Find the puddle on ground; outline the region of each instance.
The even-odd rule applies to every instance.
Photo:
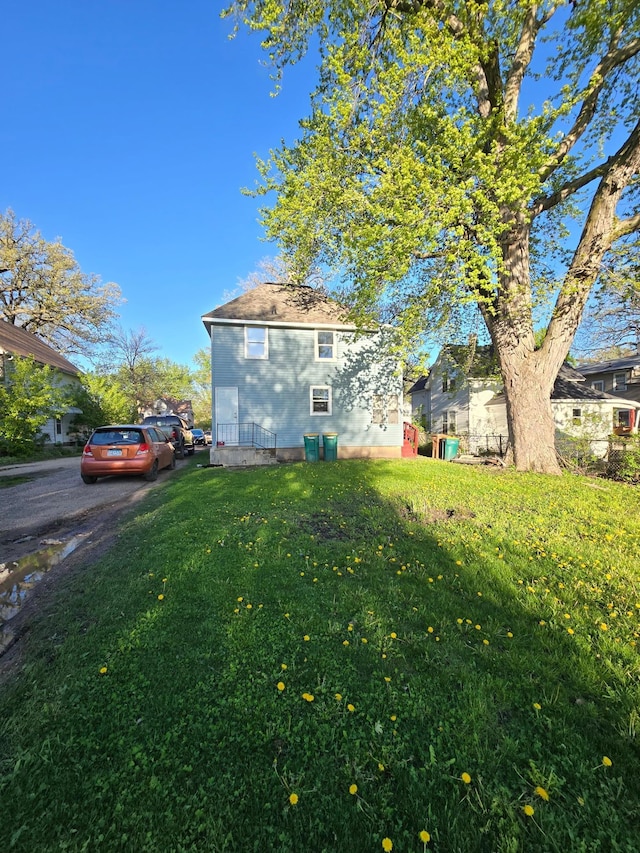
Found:
[[[0,563],[0,654],[12,643],[13,635],[7,623],[17,615],[31,593],[44,576],[56,565],[60,563],[79,546],[90,533],[81,533],[65,541],[45,542],[46,547],[24,557],[18,561],[7,563]]]

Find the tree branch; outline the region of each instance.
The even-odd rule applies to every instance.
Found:
[[[533,4],[528,11],[524,21],[519,41],[511,68],[507,76],[504,98],[505,121],[516,121],[519,96],[524,75],[531,61],[536,42],[537,35],[557,10],[557,6],[553,5],[543,17],[536,19],[537,9]]]
[[[613,237],[612,242],[624,236],[627,236],[633,233],[640,232],[640,213],[622,220],[618,220],[614,226],[613,231]]]
[[[640,52],[640,38],[634,38],[627,45],[611,49],[600,61],[592,73],[587,89],[588,93],[583,102],[579,113],[573,126],[561,142],[552,158],[539,171],[541,181],[545,181],[563,161],[566,156],[588,127],[595,113],[598,100],[606,79],[612,71]]]
[[[594,180],[605,175],[615,160],[615,156],[611,156],[605,163],[601,164],[583,175],[567,182],[555,192],[548,196],[539,198],[534,200],[530,210],[533,218],[557,205]]]

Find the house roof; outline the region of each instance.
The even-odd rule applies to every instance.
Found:
[[[407,393],[410,394],[425,390],[426,385],[428,378],[428,374],[421,377],[409,388]]]
[[[551,400],[556,402],[567,401],[607,403],[625,408],[640,408],[640,404],[636,404],[632,401],[621,398],[593,389],[585,383],[581,374],[565,362],[561,367],[551,393]],[[503,404],[505,400],[504,392],[500,392],[487,405]],[[573,377],[578,376],[577,382]]]
[[[334,301],[317,290],[308,286],[268,283],[263,283],[201,317],[205,326],[221,322],[241,321],[245,322],[277,325],[350,326],[347,310]]]
[[[57,369],[64,373],[75,376],[80,372],[78,368],[55,350],[35,335],[19,327],[4,320],[0,320],[0,351],[23,357],[31,357],[37,362]]]
[[[590,375],[596,373],[614,372],[620,370],[640,368],[640,354],[636,354],[617,359],[610,360],[602,362],[589,364],[589,363],[578,365],[578,370],[585,375]]]

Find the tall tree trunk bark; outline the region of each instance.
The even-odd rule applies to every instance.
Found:
[[[516,349],[501,353],[500,359],[505,395],[509,433],[514,463],[517,470],[556,474],[561,472],[555,448],[555,425],[551,407],[550,396],[557,373],[556,368],[538,357],[538,352],[524,353]]]
[[[499,360],[504,387],[510,445],[516,470],[557,474],[561,472],[555,449],[555,428],[550,399],[555,380],[568,348],[555,347],[552,351],[536,351],[532,316],[529,256],[530,223],[526,212],[515,216],[510,212],[505,212],[505,216],[512,219],[511,226],[502,237],[503,266],[499,278],[498,292],[491,310],[485,309],[485,319]]]

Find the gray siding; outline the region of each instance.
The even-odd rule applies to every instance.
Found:
[[[268,359],[246,359],[244,352],[244,325],[211,325],[213,406],[216,387],[238,387],[239,423],[254,422],[277,434],[277,447],[303,447],[305,433],[338,432],[340,443],[346,446],[362,445],[384,447],[402,446],[402,423],[382,425],[372,423],[372,394],[391,393],[401,395],[401,378],[395,358],[383,354],[378,336],[365,336],[355,339],[352,333],[337,333],[338,345],[337,361],[315,361],[315,333],[313,328],[303,329],[268,327]],[[310,388],[314,385],[329,385],[332,389],[332,411],[330,415],[310,413]]]

